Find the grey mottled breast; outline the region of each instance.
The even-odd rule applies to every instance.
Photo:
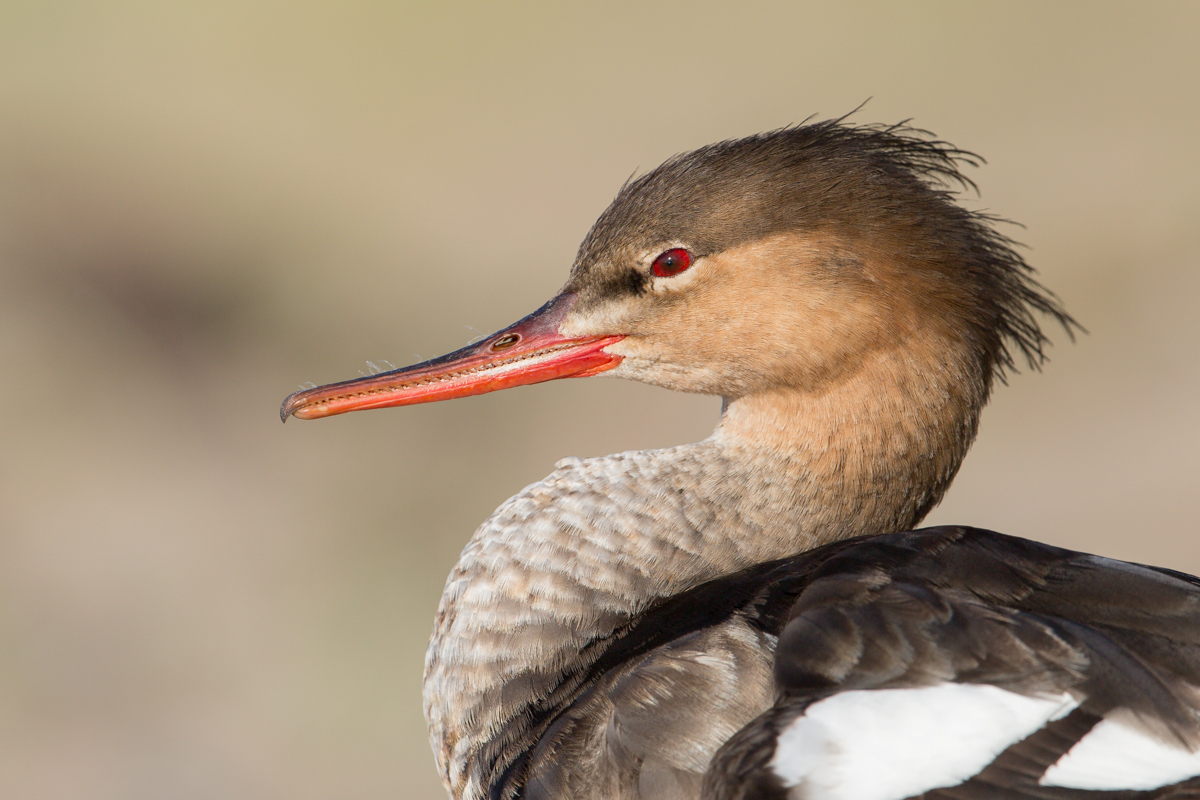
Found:
[[[489,523],[522,530],[510,540],[485,525],[451,578],[430,652],[426,700],[441,766],[456,797],[772,800],[783,798],[1037,798],[1044,800],[1189,797],[1200,781],[1200,691],[1200,584],[1192,577],[1089,556],[976,529],[940,528],[847,540],[774,561],[737,568],[703,562],[685,538],[720,529],[711,517],[704,527],[680,522],[703,512],[668,494],[655,499],[622,498],[622,512],[605,517],[605,486],[575,484],[570,469],[516,497]],[[1178,763],[1158,777],[1132,773],[1131,783],[1088,790],[1069,754],[1107,723],[1119,724]],[[892,766],[897,794],[830,790],[849,781],[821,766],[842,757],[860,774],[870,773],[856,747],[878,741],[870,758],[914,752]],[[652,554],[631,551],[621,532],[637,524],[685,531]],[[858,731],[826,731],[818,713],[845,700],[843,719],[868,719]],[[992,729],[991,749],[963,760],[963,730]],[[990,716],[998,696],[1004,715],[1036,714],[1010,730]],[[946,763],[918,775],[921,758],[948,746]],[[929,716],[920,736],[907,733],[906,721]],[[816,760],[797,741],[834,755]],[[572,509],[539,510],[570,497]],[[625,558],[656,568],[629,570]],[[632,465],[613,464],[625,482]]]

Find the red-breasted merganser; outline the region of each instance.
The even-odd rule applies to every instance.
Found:
[[[280,410],[285,420],[455,398],[539,381],[604,373],[725,399],[714,435],[694,445],[561,462],[551,475],[508,500],[474,533],[446,584],[426,661],[425,706],[435,757],[449,793],[465,800],[516,798],[790,798],[888,800],[907,798],[1200,798],[1200,581],[1171,570],[1128,564],[964,526],[912,530],[944,494],[975,436],[993,382],[1022,359],[1037,368],[1047,341],[1038,318],[1078,327],[986,215],[956,205],[953,190],[972,185],[959,168],[976,157],[908,126],[853,125],[834,119],[725,142],[678,156],[624,186],[582,243],[565,287],[537,312],[474,345],[423,364],[292,394]]]

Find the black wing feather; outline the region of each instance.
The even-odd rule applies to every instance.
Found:
[[[784,800],[790,793],[771,769],[777,738],[808,706],[841,691],[930,686],[947,682],[990,684],[1028,695],[1069,692],[1081,701],[1077,709],[1005,750],[990,766],[958,786],[925,792],[928,800],[1200,800],[1200,778],[1147,792],[1099,792],[1038,785],[1041,775],[1109,713],[1118,710],[1164,740],[1195,748],[1200,742],[1196,708],[1200,679],[1200,580],[1174,572],[1104,559],[978,529],[943,527],[844,541],[718,579],[656,604],[580,652],[580,668],[565,674],[496,746],[492,797],[692,798],[703,780],[703,796],[717,800]]]
[[[1081,702],[1075,711],[1009,748],[988,768],[960,786],[932,791],[921,796],[946,800],[1191,797],[1200,780],[1144,792],[1105,792],[1038,786],[1038,779],[1100,720],[1118,710],[1164,740],[1195,749],[1200,742],[1196,687],[1200,687],[1200,581],[1180,573],[1113,561],[972,528],[944,527],[864,539],[835,552],[814,551],[796,560],[809,575],[780,633],[774,670],[781,696],[776,705],[732,738],[715,757],[706,781],[706,796],[720,800],[772,799],[789,796],[770,768],[778,735],[810,705],[841,691],[929,686],[947,682],[989,684],[1027,695],[1071,693]]]

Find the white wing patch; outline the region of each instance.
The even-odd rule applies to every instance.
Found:
[[[1091,790],[1147,790],[1169,785],[1200,775],[1200,752],[1190,752],[1179,746],[1163,742],[1146,733],[1114,720],[1107,719],[1102,721],[1086,735],[1065,755],[1046,771],[1039,783],[1043,785]]]
[[[956,785],[977,774],[1002,751],[1042,727],[1046,722],[1066,716],[1078,703],[1068,693],[1033,698],[988,685],[951,683],[919,688],[846,691],[814,704],[780,734],[771,768],[787,787],[800,787],[808,800],[898,800],[932,789]]]

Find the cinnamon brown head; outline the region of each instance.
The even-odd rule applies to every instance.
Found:
[[[779,390],[819,393],[844,382],[882,353],[891,353],[889,373],[906,362],[912,371],[944,371],[940,386],[957,384],[963,405],[979,410],[993,381],[1022,358],[1035,368],[1043,362],[1047,338],[1038,324],[1041,314],[1056,320],[1070,333],[1079,326],[1037,280],[1010,240],[995,229],[996,218],[956,205],[953,190],[974,186],[959,169],[980,159],[905,124],[853,126],[840,119],[788,128],[712,145],[678,156],[624,186],[584,239],[564,289],[544,310],[474,346],[426,364],[298,393],[286,399],[281,414],[309,417],[463,396],[532,382],[604,372],[681,390],[716,394],[730,399]]]
[[[580,295],[573,319],[588,313],[632,337],[613,352],[636,348],[640,339],[658,372],[687,372],[675,359],[734,349],[743,369],[687,380],[651,380],[679,388],[734,396],[779,382],[803,388],[853,368],[864,353],[911,335],[932,336],[967,360],[986,386],[1022,359],[1035,368],[1044,361],[1047,341],[1038,317],[1047,314],[1071,333],[1078,326],[1053,295],[1038,283],[1010,239],[994,229],[998,219],[956,205],[953,190],[975,186],[959,169],[980,159],[909,125],[855,126],[834,119],[715,144],[676,157],[626,185],[584,239],[564,291]],[[781,357],[748,371],[745,355],[755,345],[793,352],[790,365]],[[661,278],[653,260],[676,249],[690,258],[689,269]],[[618,373],[632,372],[637,366],[628,360]],[[602,328],[579,323],[579,331]],[[659,340],[651,355],[649,339]]]

